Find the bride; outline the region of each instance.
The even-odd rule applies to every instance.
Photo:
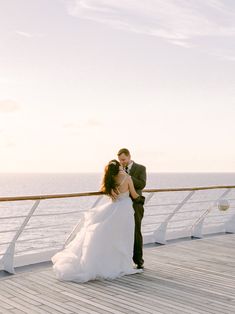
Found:
[[[123,170],[120,164],[117,160],[111,160],[105,168],[102,186],[102,190],[109,198],[108,202],[104,204],[88,210],[84,215],[79,227],[79,231],[70,243],[66,245],[64,249],[56,254],[51,258],[56,276],[59,280],[79,282],[84,282],[97,279],[112,279],[131,274],[143,272],[143,269],[134,269],[132,260],[134,241],[134,213],[132,201],[137,202],[141,202],[143,198],[136,193],[131,177]]]

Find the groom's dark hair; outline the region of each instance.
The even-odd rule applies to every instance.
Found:
[[[124,148],[123,148],[119,150],[117,154],[119,156],[124,153],[126,156],[130,156],[130,151],[128,149]]]

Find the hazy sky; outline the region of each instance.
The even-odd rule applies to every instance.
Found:
[[[109,159],[115,158],[119,148],[126,147],[130,149],[134,160],[145,165],[148,171],[235,171],[235,0],[61,0],[0,0],[0,172],[101,172]]]

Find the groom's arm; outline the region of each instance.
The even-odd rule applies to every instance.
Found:
[[[143,166],[142,165],[139,171],[138,176],[131,176],[134,184],[135,189],[138,190],[143,190],[146,185],[146,168]]]

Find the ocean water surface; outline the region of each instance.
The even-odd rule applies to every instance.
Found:
[[[92,207],[98,197],[82,197],[78,198],[68,198],[48,200],[42,200],[17,241],[16,248],[16,254],[20,255],[29,252],[40,252],[49,248],[61,248],[66,238],[75,225],[76,225],[85,211]],[[9,196],[17,196],[70,193],[88,192],[98,191],[100,187],[102,179],[102,173],[72,173],[67,174],[51,173],[45,174],[34,173],[30,174],[0,174],[0,197]],[[224,185],[235,185],[235,173],[147,173],[147,188],[166,188],[189,187]],[[7,202],[0,202],[0,255],[4,253],[14,235],[20,227],[33,205],[35,201],[30,201]],[[149,202],[145,209],[145,216],[143,220],[143,234],[151,234],[160,224],[188,194],[188,192],[172,193],[155,193]],[[210,191],[203,191],[195,193],[190,199],[191,203],[185,205],[182,210],[177,213],[168,225],[169,232],[182,229],[182,222],[190,227],[193,223],[208,206],[224,192],[224,190],[212,190]],[[209,216],[207,223],[223,224],[228,217],[234,213],[234,207],[232,206],[230,212],[216,215],[211,223]],[[235,193],[233,189],[228,196],[231,199],[235,198]],[[101,199],[101,203],[109,201],[106,196]],[[203,205],[196,202],[203,200]],[[230,201],[232,205],[234,201]]]

